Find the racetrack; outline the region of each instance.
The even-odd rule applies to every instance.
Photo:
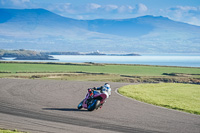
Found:
[[[128,84],[122,83],[111,83],[112,92],[112,96],[108,99],[103,108],[92,112],[83,109],[81,110],[77,110],[77,104],[84,98],[88,87],[102,86],[104,82],[87,82],[69,81],[47,80],[38,80],[16,79],[0,79],[0,128],[18,129],[23,131],[27,131],[33,133],[80,133],[103,132],[109,133],[120,132],[136,133],[140,132],[144,133],[161,133],[163,132],[176,133],[180,132],[185,133],[200,133],[200,116],[158,107],[133,100],[126,98],[115,93],[115,89]]]

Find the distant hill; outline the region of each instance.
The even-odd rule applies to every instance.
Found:
[[[145,16],[127,19],[113,19],[79,20],[63,17],[43,9],[0,9],[0,49],[29,49],[34,50],[57,51],[70,51],[85,52],[98,50],[103,52],[140,53],[200,53],[200,27],[170,20],[170,19],[160,16]]]
[[[52,56],[50,56],[47,54],[40,52],[33,51],[21,49],[19,50],[4,50],[0,49],[0,59],[9,58],[15,58],[15,60],[54,60]]]

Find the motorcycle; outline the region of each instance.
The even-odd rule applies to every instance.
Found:
[[[98,92],[99,91],[95,91],[92,89],[88,89],[88,91],[84,100],[80,102],[78,106],[76,107],[79,109],[84,108],[88,110],[88,111],[92,111],[96,109],[96,111],[99,107],[101,108],[104,103],[106,98],[107,98],[106,94]]]

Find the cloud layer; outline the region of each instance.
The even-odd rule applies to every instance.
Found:
[[[107,13],[111,12],[122,13],[134,13],[141,12],[145,12],[149,9],[145,6],[147,5],[141,4],[141,3],[135,6],[129,5],[116,5],[114,4],[102,5],[94,3],[90,3],[83,5],[79,6],[75,6],[70,3],[59,3],[54,6],[53,5],[51,6],[55,8],[53,9],[56,10],[65,10],[67,14],[68,13],[71,13],[72,9],[74,12],[72,13],[78,13],[82,14],[87,13]]]
[[[110,4],[104,5],[106,4],[89,3],[77,6],[70,3],[58,3],[55,5],[50,5],[49,4],[48,9],[61,15],[64,16],[72,17],[78,19],[91,19],[104,18],[109,19],[128,18],[135,17],[145,15],[148,13],[148,9],[147,6],[141,3],[140,3],[136,5],[122,5]]]

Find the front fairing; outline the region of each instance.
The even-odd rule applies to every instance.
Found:
[[[106,94],[97,92],[93,94],[95,95],[91,96],[90,95],[89,91],[86,95],[86,96],[83,102],[82,107],[86,109],[88,108],[88,103],[90,99],[101,99],[100,102],[102,105],[107,97],[107,95]]]
[[[102,100],[100,101],[101,103],[104,102],[107,97],[106,94],[102,93],[99,93],[99,94],[92,96],[95,98],[102,97],[100,99]]]

